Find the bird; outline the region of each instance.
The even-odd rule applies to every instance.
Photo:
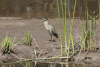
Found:
[[[40,19],[44,20],[44,23],[45,27],[48,31],[51,37],[51,40],[49,41],[53,42],[54,41],[53,38],[54,35],[57,39],[58,37],[58,35],[54,27],[49,24],[49,20],[46,18],[37,18]]]

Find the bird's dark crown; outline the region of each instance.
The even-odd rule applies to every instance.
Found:
[[[46,18],[44,18],[44,21],[49,20]]]
[[[41,20],[47,21],[49,19],[45,18],[37,18],[39,19],[43,19]]]

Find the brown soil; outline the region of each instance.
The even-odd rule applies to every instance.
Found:
[[[48,32],[45,28],[44,25],[43,20],[37,19],[26,19],[9,17],[5,18],[7,17],[4,18],[0,18],[0,46],[2,45],[2,39],[6,36],[7,32],[9,36],[10,37],[14,38],[16,35],[16,40],[17,40],[16,42],[20,40],[23,40],[19,43],[17,43],[12,49],[12,51],[15,53],[7,54],[2,55],[2,47],[0,47],[1,50],[0,53],[0,63],[14,61],[20,60],[17,58],[21,58],[32,59],[36,57],[35,54],[35,49],[38,57],[39,53],[40,54],[39,58],[46,58],[58,56],[61,54],[60,47],[61,49],[60,44],[60,35],[59,31],[60,33],[59,26],[59,19],[57,18],[53,19],[49,19],[50,23],[53,27],[55,27],[56,30],[59,36],[56,40],[56,38],[54,38],[55,42],[50,42],[49,39],[50,41],[50,36]],[[100,60],[99,47],[100,41],[98,40],[100,40],[99,36],[100,38],[99,32],[97,32],[96,36],[97,40],[97,46],[96,46],[98,50],[95,52],[83,52],[79,54],[78,52],[76,55],[69,55],[72,56],[75,58],[75,63],[86,63],[96,65],[100,65],[99,62],[100,64]],[[79,19],[75,19],[74,22],[73,30],[73,34],[74,42],[78,42],[80,40],[81,32],[81,28],[80,21]],[[31,34],[33,38],[32,42],[32,46],[28,46],[24,44],[24,39],[23,39],[25,36],[26,31],[27,33],[27,29],[29,29]],[[67,23],[68,39],[69,41],[70,24],[70,20],[67,20]],[[62,29],[62,33],[63,45],[64,47],[64,39],[63,26],[63,22],[62,22],[63,20],[61,19]],[[85,20],[81,20],[81,24],[82,22],[85,27]],[[76,44],[76,49],[82,44]],[[97,23],[97,31],[99,28],[98,24]],[[98,20],[96,21],[98,22]],[[85,58],[86,57],[88,58]]]

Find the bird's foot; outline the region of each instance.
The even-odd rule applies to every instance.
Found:
[[[54,40],[48,40],[51,42],[57,42]]]

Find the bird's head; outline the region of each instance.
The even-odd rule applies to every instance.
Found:
[[[48,20],[47,18],[39,18],[37,19],[41,19],[45,21],[49,21]]]

